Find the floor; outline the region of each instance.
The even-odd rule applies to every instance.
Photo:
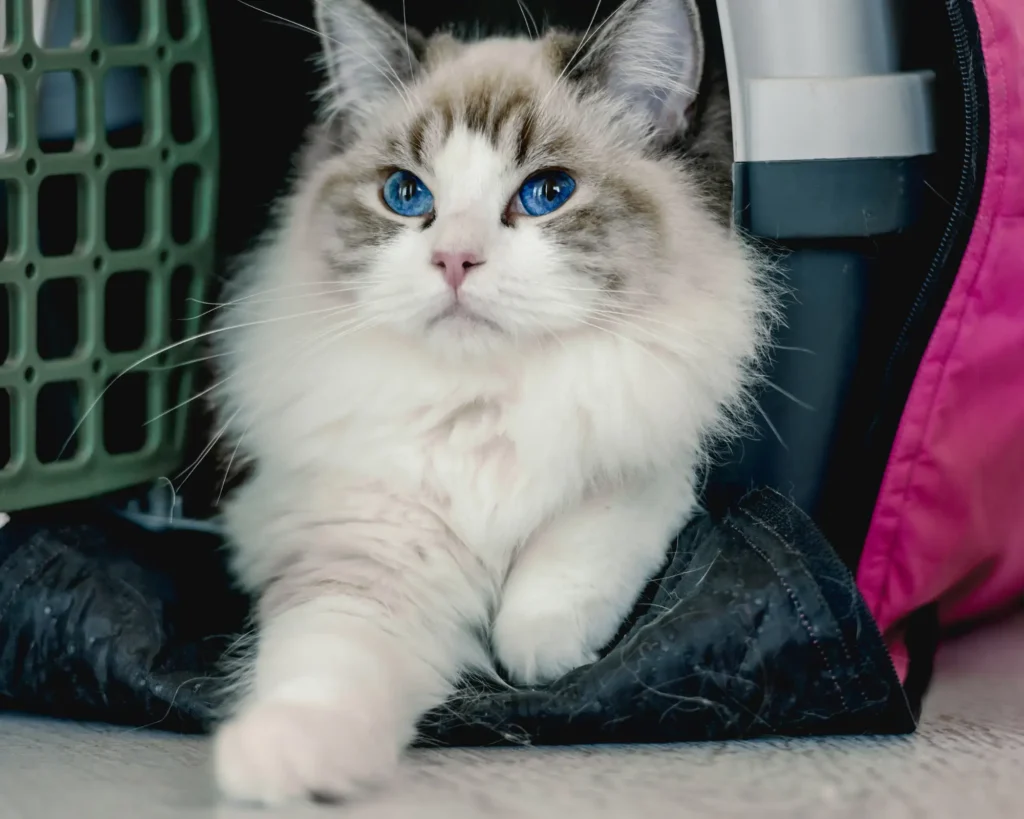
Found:
[[[918,818],[1007,819],[1024,816],[1024,614],[944,647],[919,734],[909,738],[874,739],[782,740],[669,747],[617,747],[564,750],[435,751],[414,753],[399,779],[384,792],[346,807],[293,809],[276,814],[218,806],[207,773],[207,744],[204,740],[16,717],[0,717],[0,819],[100,818],[128,815],[140,819],[330,816],[333,811],[347,819],[513,817],[716,817],[743,819]]]

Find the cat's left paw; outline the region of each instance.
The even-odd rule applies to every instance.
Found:
[[[617,613],[597,600],[588,600],[583,596],[564,589],[554,594],[527,593],[523,590],[505,596],[492,630],[492,645],[497,658],[515,683],[533,686],[553,681],[575,668],[595,662],[601,648],[613,637],[618,625]]]

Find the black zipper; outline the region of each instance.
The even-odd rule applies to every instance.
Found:
[[[953,214],[947,225],[931,264],[897,338],[885,370],[884,383],[891,383],[894,371],[908,345],[908,341],[919,325],[926,306],[939,278],[940,271],[945,267],[959,231],[963,229],[961,216],[968,212],[971,197],[977,184],[975,164],[969,160],[977,155],[979,144],[979,95],[973,61],[975,55],[971,47],[965,20],[962,0],[946,0],[946,9],[950,20],[965,98],[964,111],[964,164],[953,208]]]
[[[988,146],[988,104],[984,65],[977,22],[970,0],[945,0],[944,4],[953,36],[953,44],[963,92],[963,115],[964,137],[957,191],[946,226],[925,275],[898,334],[885,366],[881,389],[884,398],[867,432],[867,445],[872,454],[879,486],[917,369],[953,284],[971,233],[979,204]]]

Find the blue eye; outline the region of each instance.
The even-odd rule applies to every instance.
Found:
[[[386,205],[396,213],[402,216],[413,217],[427,215],[433,210],[434,202],[433,196],[429,190],[418,177],[408,171],[400,170],[393,173],[385,180],[382,191],[382,198]]]
[[[540,216],[553,212],[562,206],[570,197],[574,191],[576,186],[575,180],[566,172],[553,170],[543,172],[531,178],[524,183],[519,192],[519,199],[525,214],[532,216]]]

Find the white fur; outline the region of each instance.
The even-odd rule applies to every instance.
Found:
[[[229,375],[219,390],[225,438],[256,465],[256,475],[226,506],[238,577],[247,588],[263,593],[258,649],[235,714],[218,732],[215,755],[219,786],[232,798],[271,804],[316,793],[341,796],[388,773],[414,734],[417,719],[446,698],[461,672],[490,663],[480,633],[491,631],[494,654],[516,682],[536,685],[592,660],[614,634],[695,505],[693,481],[707,437],[723,430],[727,410],[737,404],[764,335],[764,297],[743,246],[705,213],[686,184],[656,164],[616,147],[615,128],[607,127],[607,151],[644,183],[656,186],[672,219],[657,248],[640,248],[616,308],[533,223],[506,229],[497,218],[518,183],[507,158],[481,137],[457,126],[424,175],[438,203],[437,223],[429,230],[407,230],[380,252],[366,276],[348,282],[327,268],[319,190],[346,159],[329,160],[286,201],[278,228],[249,260],[216,331]],[[461,300],[494,326],[456,317],[435,323],[453,296],[428,260],[435,249],[471,248],[488,260],[467,278]],[[583,206],[596,189],[584,175],[566,208]],[[361,192],[368,206],[381,207],[374,189]]]

